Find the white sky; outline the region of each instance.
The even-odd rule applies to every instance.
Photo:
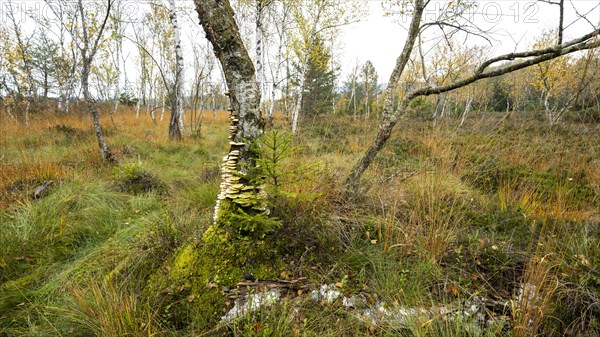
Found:
[[[407,17],[403,22],[397,18],[386,17],[382,8],[382,1],[370,0],[369,5],[370,12],[368,17],[364,20],[344,28],[342,37],[343,55],[341,64],[343,73],[349,73],[356,63],[361,64],[367,60],[371,60],[379,75],[379,82],[386,82],[402,49],[406,36],[406,28],[409,22]],[[507,53],[513,51],[518,42],[518,49],[526,49],[543,30],[557,27],[559,17],[558,6],[527,0],[482,0],[474,14],[475,22],[484,28],[496,31],[494,44],[490,48],[493,54]],[[594,25],[600,25],[600,0],[565,0],[566,7],[565,26],[570,23],[577,17],[573,6],[582,14],[592,10],[587,16]],[[589,23],[581,20],[566,29],[566,39],[589,32],[593,29]],[[425,17],[434,15],[439,5],[434,3],[424,13]],[[486,41],[478,39],[477,44],[482,44]]]
[[[366,60],[372,61],[379,75],[379,82],[383,84],[387,81],[402,48],[406,35],[406,31],[410,18],[386,17],[382,8],[382,0],[367,0],[369,12],[362,21],[342,28],[339,44],[341,48],[335,50],[335,56],[340,58],[341,72],[340,83],[346,79],[346,75],[357,64],[361,65]],[[492,55],[513,51],[516,47],[521,50],[527,48],[542,31],[556,27],[558,20],[558,6],[547,4],[532,0],[481,0],[473,13],[474,21],[483,28],[495,31],[493,45],[488,45]],[[565,39],[586,33],[593,29],[592,25],[600,26],[600,0],[565,0],[566,6],[565,26],[570,24],[576,17],[575,9],[582,14],[586,14],[591,23],[581,20],[567,27]],[[190,43],[206,43],[204,39],[199,42],[197,36],[203,36],[193,9],[193,2],[189,0],[176,0],[179,7],[186,7],[190,15],[180,15],[180,20],[184,21],[182,34],[186,63],[191,64],[192,53]],[[12,4],[18,4],[23,12],[27,9],[44,15],[45,4],[41,1],[29,0],[12,0]],[[425,11],[424,18],[432,18],[439,10],[440,4],[438,0],[434,1]],[[148,1],[126,1],[127,6],[133,12]],[[6,26],[5,7],[8,0],[0,0],[0,19]],[[127,61],[131,63],[130,74],[133,78],[136,66],[135,60],[133,56]],[[31,27],[34,21],[24,15],[24,27]],[[482,44],[486,41],[480,40],[469,40],[470,43]],[[254,46],[247,46],[252,56]],[[194,24],[188,20],[195,20]]]

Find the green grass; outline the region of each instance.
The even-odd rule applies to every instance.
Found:
[[[373,128],[340,116],[304,122],[302,131],[292,139],[293,155],[276,165],[284,182],[273,191],[272,214],[281,226],[263,240],[253,258],[265,258],[242,266],[224,259],[240,252],[211,252],[202,238],[211,221],[220,181],[219,164],[227,146],[224,119],[204,124],[202,138],[185,137],[181,142],[167,142],[165,122],[155,125],[145,117],[136,120],[131,110],[115,115],[115,127],[105,120],[107,141],[117,156],[117,164],[102,164],[87,118],[74,115],[33,120],[30,128],[9,123],[2,132],[0,201],[0,336],[195,336],[202,335],[259,336],[517,336],[531,334],[589,336],[600,333],[598,301],[600,297],[599,202],[598,147],[593,128],[572,126],[548,128],[526,118],[499,124],[493,118],[457,129],[451,120],[434,129],[428,121],[406,120],[365,175],[360,197],[351,201],[340,199],[343,177],[373,136]],[[345,295],[361,294],[373,305],[382,300],[390,307],[432,308],[441,306],[456,307],[477,295],[494,301],[489,314],[511,317],[512,325],[483,330],[470,317],[414,319],[403,325],[383,322],[375,325],[357,318],[356,313],[337,302],[327,305],[308,300],[309,289],[287,293],[284,301],[225,326],[216,323],[232,304],[221,287],[235,288],[236,278],[249,270],[259,277],[296,279],[304,276],[311,285],[336,283]],[[535,303],[518,302],[514,297],[525,282],[539,286],[541,299]],[[33,189],[47,181],[52,181],[43,197],[32,200]],[[235,241],[238,247],[254,247],[249,242]]]

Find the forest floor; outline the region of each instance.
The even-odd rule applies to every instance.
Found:
[[[272,216],[278,220],[276,261],[262,270],[268,278],[251,269],[243,279],[219,280],[217,274],[200,289],[192,287],[201,258],[189,251],[201,246],[203,232],[210,226],[219,186],[221,158],[227,151],[227,115],[220,111],[215,121],[207,114],[199,136],[186,135],[182,141],[167,141],[168,118],[155,123],[143,113],[138,120],[133,110],[122,109],[111,119],[102,117],[106,140],[116,157],[116,163],[102,163],[88,116],[34,116],[29,127],[4,118],[0,132],[0,336],[531,336],[600,336],[600,125],[566,121],[552,129],[533,117],[502,117],[475,115],[459,128],[454,120],[434,123],[416,118],[401,120],[393,137],[365,175],[360,189],[350,199],[342,191],[344,178],[374,136],[378,121],[339,116],[303,121],[298,135],[291,137],[282,131],[268,133],[283,155],[276,163],[276,200],[271,200]],[[258,302],[235,320],[221,320],[240,298],[249,301],[270,289],[278,300]],[[175,281],[174,270],[188,270]],[[288,130],[280,118],[275,129]]]

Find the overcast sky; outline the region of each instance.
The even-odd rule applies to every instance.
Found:
[[[386,82],[402,49],[406,36],[406,28],[410,18],[386,17],[382,8],[382,1],[370,0],[369,5],[369,15],[362,21],[344,28],[342,38],[343,55],[341,64],[343,73],[349,73],[356,63],[361,64],[367,60],[371,60],[378,72],[380,82]],[[488,44],[491,53],[495,54],[511,52],[517,47],[521,50],[530,46],[535,38],[543,31],[557,27],[559,15],[558,6],[529,0],[486,0],[478,2],[478,8],[472,12],[476,23],[483,28],[495,31],[493,45]],[[574,21],[577,16],[574,8],[581,14],[591,12],[586,16],[596,26],[600,25],[600,0],[566,0],[565,26]],[[584,20],[579,20],[566,29],[566,38],[577,36],[593,30],[592,26]],[[430,5],[424,14],[426,18],[435,15],[440,3]],[[482,39],[472,39],[470,43],[486,44]]]
[[[361,65],[367,60],[372,61],[379,75],[379,83],[386,83],[406,38],[406,29],[411,17],[385,16],[381,0],[363,1],[368,8],[368,12],[361,21],[342,28],[339,45],[334,52],[341,66],[340,83],[345,80],[346,76],[356,64]],[[533,41],[543,31],[557,27],[559,13],[558,6],[531,0],[483,0],[476,3],[477,7],[472,11],[473,19],[481,28],[494,31],[492,44],[487,44],[491,56],[529,47]],[[593,30],[593,25],[600,26],[600,0],[565,0],[566,6],[565,24],[567,28],[565,38],[568,39]],[[197,22],[197,17],[191,0],[176,0],[181,14],[184,41],[183,41],[186,63],[190,65],[192,60],[191,43],[207,43],[202,37],[203,33]],[[18,4],[24,13],[26,8],[42,15],[48,11],[43,1],[27,0],[12,0],[13,4]],[[441,5],[449,0],[440,1],[432,0],[432,4],[425,10],[424,19],[430,19],[438,14]],[[132,13],[139,10],[148,1],[126,1],[126,5]],[[137,64],[133,55],[127,61],[131,66],[129,75],[134,78]],[[3,13],[7,0],[0,0],[0,19],[7,20]],[[34,20],[26,17],[24,27],[33,28]],[[486,44],[483,39],[469,39],[469,44]],[[577,20],[577,13],[585,14],[589,21]],[[425,34],[425,38],[433,37],[433,32]],[[249,52],[253,54],[254,46],[248,46]],[[136,50],[130,45],[131,50]]]

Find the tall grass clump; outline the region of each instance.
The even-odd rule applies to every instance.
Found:
[[[61,184],[49,195],[27,206],[20,209],[12,215],[0,233],[0,250],[5,260],[11,261],[7,268],[8,272],[3,274],[7,277],[18,275],[33,265],[62,261],[73,256],[78,250],[97,243],[104,240],[124,224],[119,222],[122,212],[126,211],[126,204],[123,196],[112,191],[97,181],[85,181],[77,180],[72,182]]]
[[[417,235],[414,239],[418,246],[417,252],[433,262],[438,262],[450,248],[451,245],[456,241],[458,233],[462,225],[461,202],[458,196],[454,194],[452,190],[448,190],[442,183],[443,176],[439,173],[425,174],[425,176],[420,184],[414,187],[414,191],[408,202],[409,207],[408,220],[408,226],[412,228]]]
[[[71,325],[67,332],[102,337],[111,337],[130,336],[134,337],[153,336],[161,336],[165,332],[160,329],[156,309],[149,303],[145,303],[137,295],[126,288],[122,288],[110,281],[101,283],[94,279],[90,279],[82,285],[74,284],[66,287],[69,300],[65,307],[66,313],[66,324]]]

